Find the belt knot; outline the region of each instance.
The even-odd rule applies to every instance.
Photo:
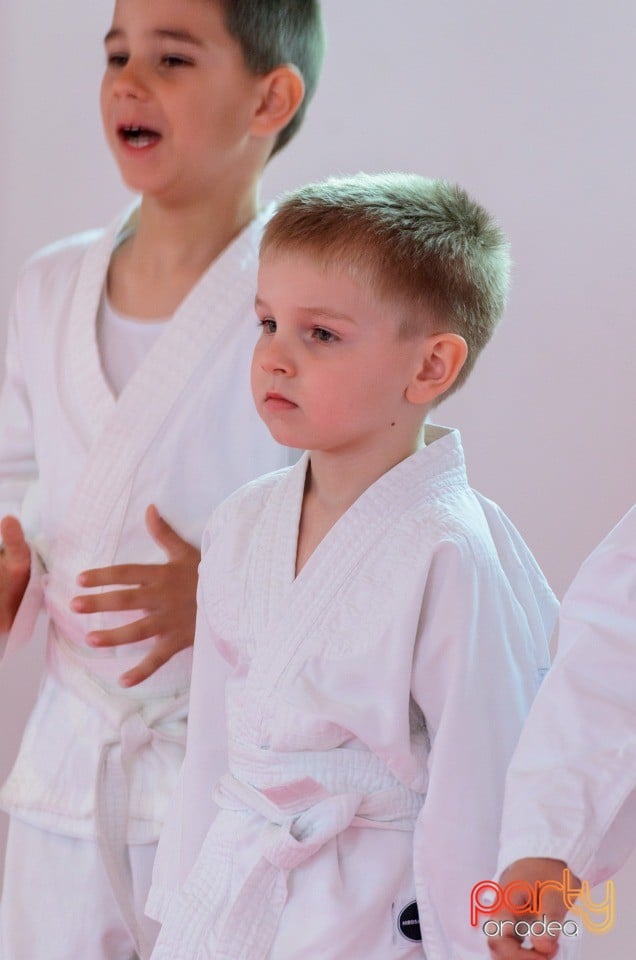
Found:
[[[147,724],[140,712],[136,711],[128,716],[123,722],[120,729],[122,756],[129,757],[151,742],[153,738],[153,731]]]

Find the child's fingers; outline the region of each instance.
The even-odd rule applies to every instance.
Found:
[[[551,960],[558,954],[558,941],[557,937],[547,935],[527,937],[522,936],[528,929],[527,924],[539,919],[535,914],[516,914],[506,911],[500,911],[491,920],[498,926],[498,932],[496,936],[488,936],[487,940],[492,960],[540,960]],[[523,927],[518,934],[515,925],[519,921],[523,922]],[[514,901],[516,894],[511,894],[510,899]],[[529,938],[532,944],[532,949],[529,948]]]
[[[499,933],[495,936],[488,936],[487,941],[491,957],[497,960],[514,960],[514,958],[526,958],[527,952],[521,948],[522,938],[516,935],[509,924],[515,922],[515,915],[506,911],[500,911],[491,920],[497,924]]]
[[[179,634],[175,633],[170,636],[158,638],[153,648],[143,660],[133,668],[122,675],[119,681],[120,685],[128,687],[136,685],[149,677],[168,661],[174,655],[190,645],[191,641],[186,640]]]
[[[499,938],[487,941],[490,949],[490,953],[492,960],[524,960],[529,956],[529,952],[523,949],[517,939],[505,938]]]
[[[109,611],[118,611],[147,610],[153,605],[154,595],[150,589],[143,587],[135,587],[127,590],[115,590],[102,593],[80,595],[72,599],[71,607],[75,612],[87,614]]]
[[[91,646],[100,647],[107,647],[123,645],[138,642],[158,635],[160,625],[155,616],[145,616],[121,627],[100,631],[92,631],[86,636],[87,641]]]
[[[146,511],[146,524],[148,531],[155,542],[165,551],[169,558],[176,559],[189,552],[198,552],[190,543],[182,538],[165,520],[154,505],[150,505]]]
[[[533,951],[531,951],[543,960],[550,960],[558,954],[559,937],[546,935],[532,936],[531,940]]]
[[[557,956],[558,946],[553,944],[550,948],[550,953],[539,952],[535,949],[527,950],[517,938],[504,936],[500,938],[489,939],[488,944],[492,960],[550,960]]]
[[[77,576],[77,582],[80,586],[89,588],[94,587],[120,585],[149,585],[164,573],[165,564],[123,564],[90,569],[82,572]]]
[[[124,687],[129,687],[137,685],[150,677],[169,659],[168,656],[163,655],[155,649],[150,653],[135,667],[120,676],[119,680],[119,684]]]
[[[553,938],[549,941],[542,937],[540,943],[533,940],[532,949],[528,949],[519,939],[511,936],[504,936],[490,939],[488,943],[492,960],[553,960],[558,954],[558,942]]]

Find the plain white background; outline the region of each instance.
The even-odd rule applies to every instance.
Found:
[[[636,26],[636,7],[628,0],[516,0],[324,0],[330,47],[322,83],[301,136],[268,169],[263,197],[331,173],[401,169],[460,181],[497,215],[511,239],[515,264],[513,292],[505,321],[465,389],[438,410],[437,420],[461,427],[474,486],[500,503],[522,531],[560,596],[582,560],[634,501],[633,405],[636,338],[633,304],[633,227],[636,208],[633,38]],[[23,3],[0,0],[0,307],[5,315],[20,263],[36,248],[67,233],[108,222],[128,200],[102,139],[96,99],[104,58],[101,42],[110,20],[110,0]],[[19,732],[38,682],[41,651],[26,651],[0,677],[1,724],[0,775],[5,775],[17,748]],[[618,880],[617,922],[614,931],[587,944],[586,960],[631,957],[636,927],[631,901],[636,890],[634,861]]]

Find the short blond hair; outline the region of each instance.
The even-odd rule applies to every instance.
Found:
[[[431,333],[454,332],[464,337],[468,346],[467,360],[452,389],[457,389],[466,379],[502,315],[509,286],[510,262],[508,241],[494,219],[461,188],[444,180],[429,179],[413,174],[394,173],[374,175],[361,174],[308,185],[286,195],[266,227],[260,252],[307,252],[325,266],[336,266],[349,272],[382,298],[395,303],[401,314],[400,335],[408,337],[429,327]]]

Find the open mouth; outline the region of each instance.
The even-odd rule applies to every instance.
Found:
[[[153,145],[161,139],[161,134],[156,131],[146,127],[134,125],[125,125],[118,128],[118,135],[127,145],[140,149]]]

